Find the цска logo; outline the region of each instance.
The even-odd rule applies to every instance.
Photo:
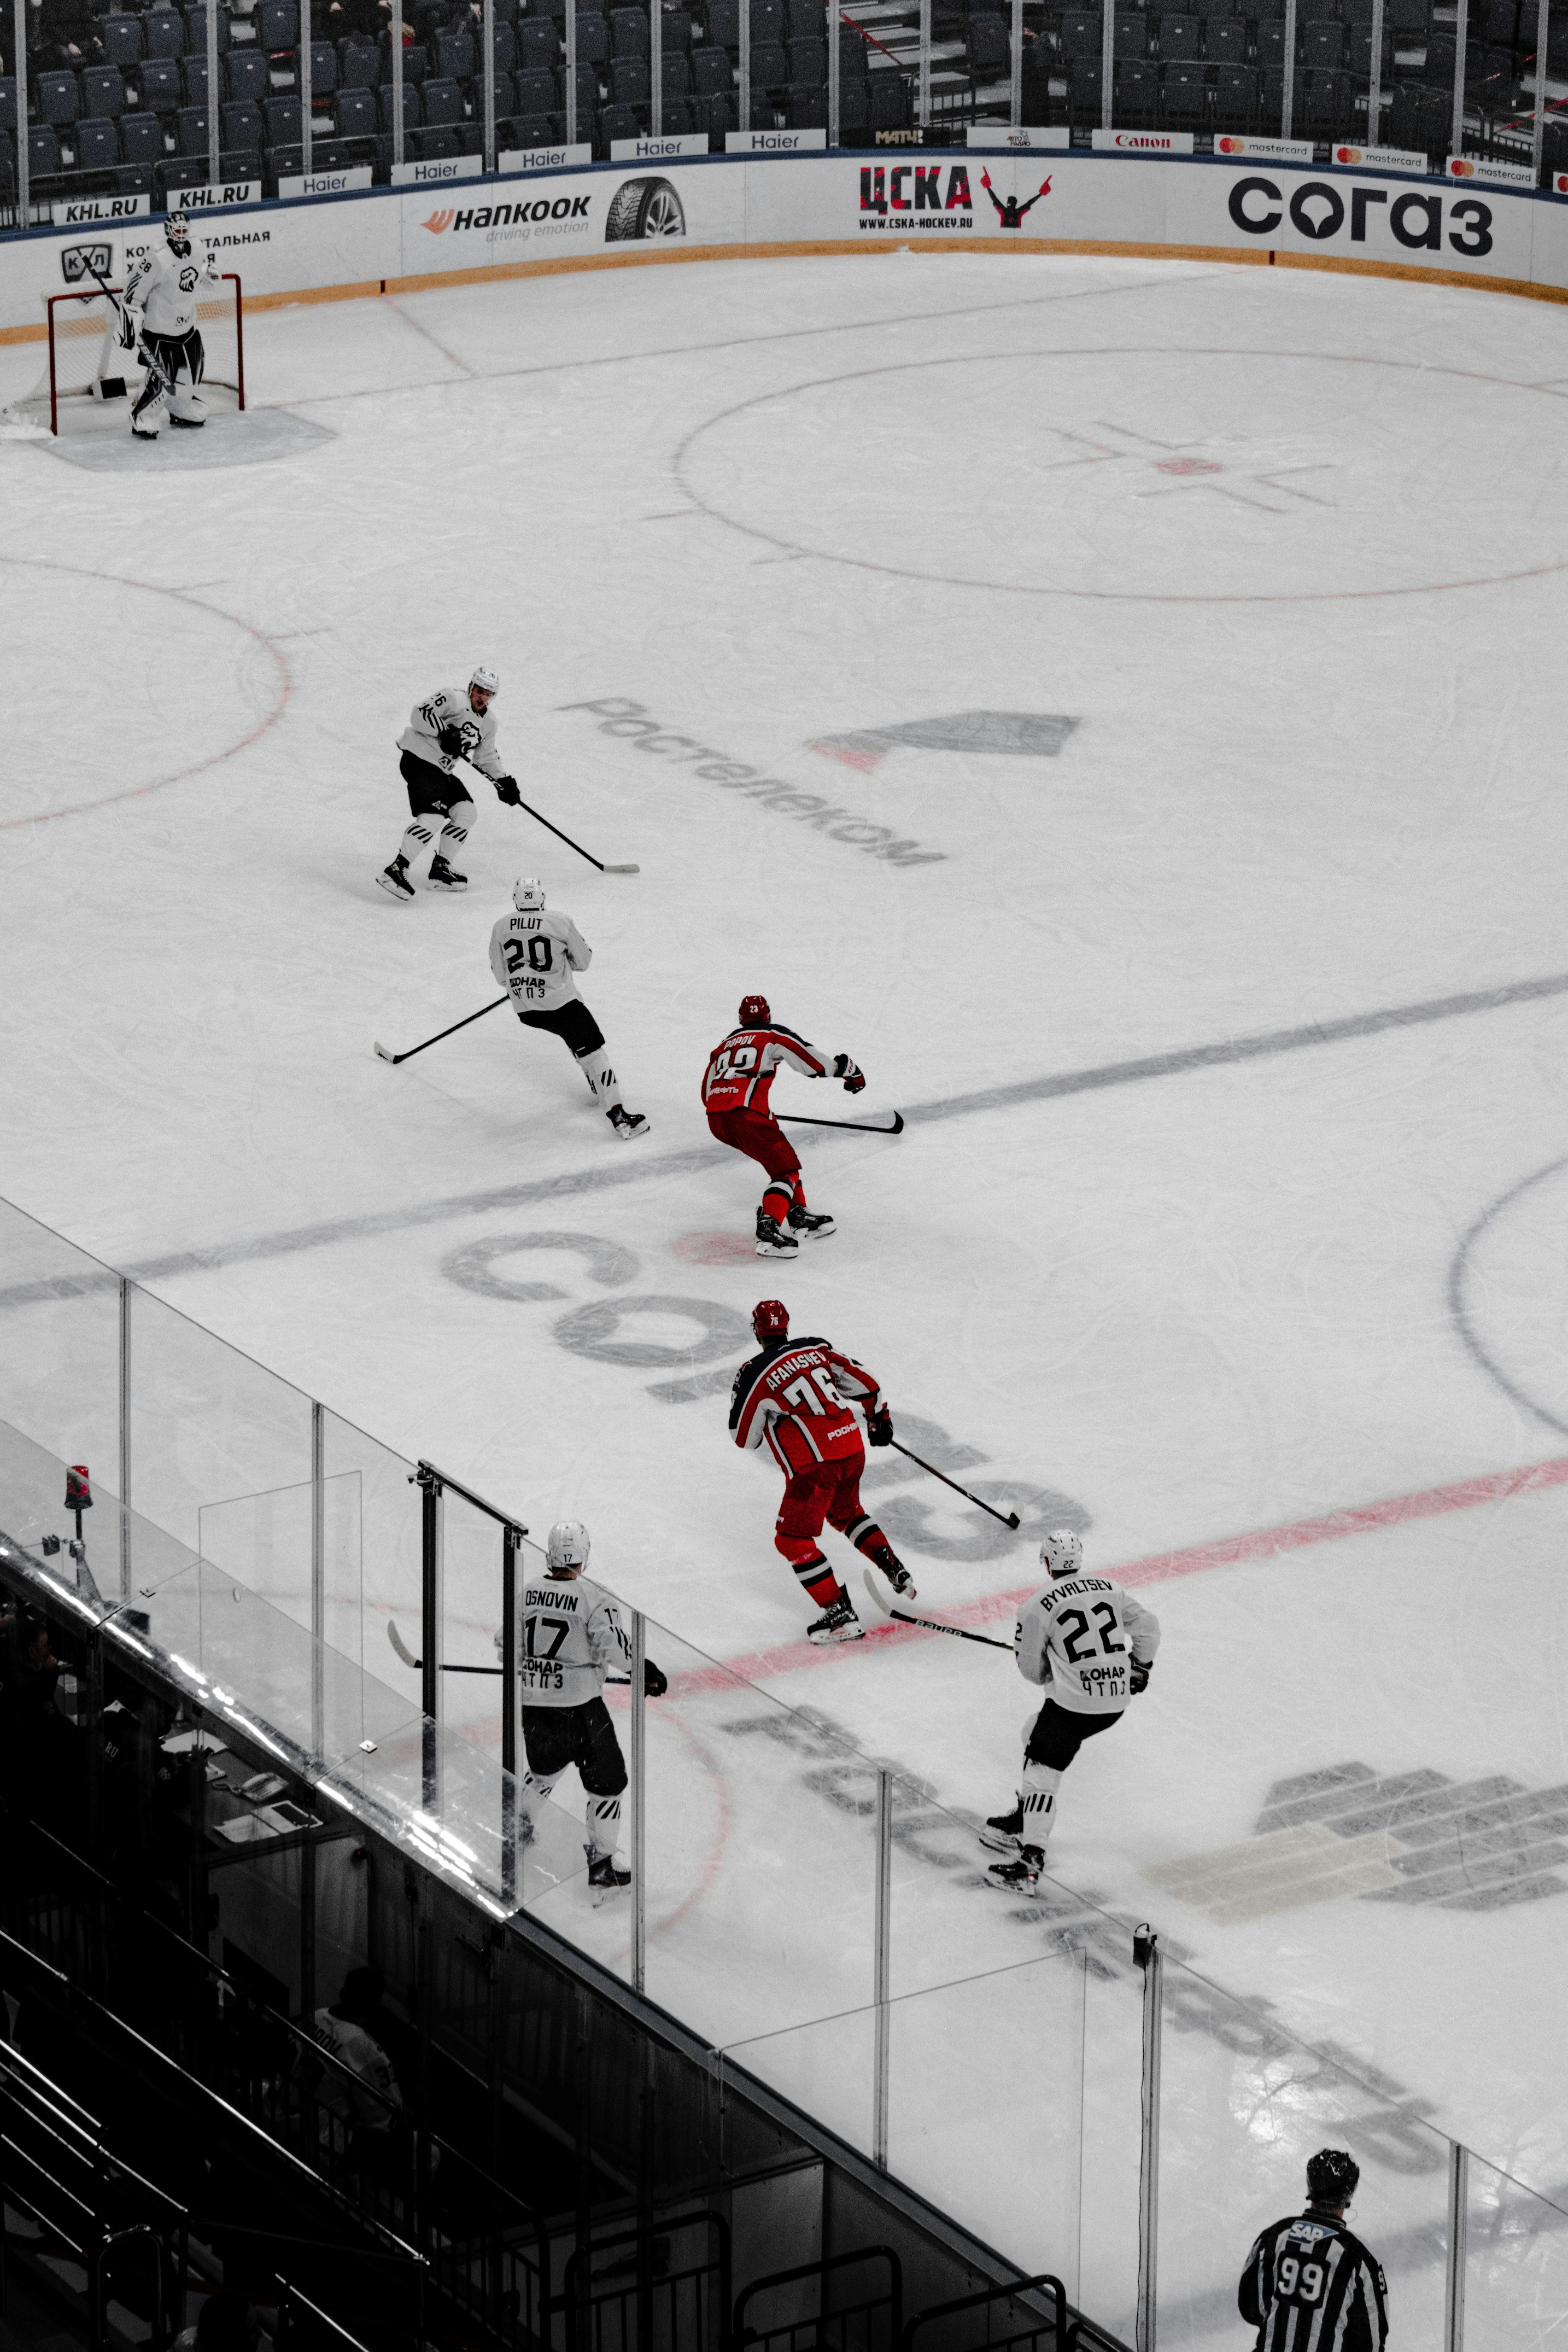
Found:
[[[60,257],[63,278],[68,286],[76,286],[96,275],[109,278],[112,268],[112,243],[106,239],[85,245],[62,247]]]

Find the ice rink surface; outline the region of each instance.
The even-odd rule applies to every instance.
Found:
[[[1045,1524],[1078,1517],[1092,1567],[1134,1573],[1166,1634],[1150,1694],[1069,1775],[1050,1867],[1121,1914],[1155,1919],[1215,1983],[1379,2068],[1388,2095],[1547,2192],[1568,2188],[1563,1538],[1568,1531],[1568,867],[1559,681],[1568,609],[1568,318],[1509,298],[1292,271],[1160,262],[903,255],[614,270],[250,317],[251,397],[325,436],[264,465],[84,472],[37,441],[0,446],[11,754],[4,779],[6,1195],[371,1431],[544,1524],[584,1517],[602,1579],[658,1620],[972,1811],[1008,1801],[1029,1696],[1006,1659],[943,1641],[810,1655],[792,1577],[770,1547],[777,1474],[727,1446],[724,1392],[761,1295],[866,1361],[941,1460],[1021,1513],[1016,1537],[882,1455],[866,1489],[930,1604],[1003,1633]],[[870,1074],[862,1097],[781,1079],[777,1108],[910,1121],[897,1140],[793,1130],[838,1236],[784,1267],[752,1256],[753,1171],[709,1141],[696,1096],[705,1059],[746,992]],[[481,788],[466,898],[397,907],[372,886],[405,821],[393,744],[414,699],[486,659],[500,669],[499,746],[528,801],[632,877],[605,877]],[[618,1147],[560,1047],[499,1013],[395,1072],[378,1061],[487,1001],[486,939],[518,873],[538,873],[595,950],[584,989],[651,1138]],[[684,1935],[785,1850],[806,1872],[829,1811],[803,1760],[798,1799],[693,1869]],[[940,1975],[960,1974],[966,1928],[945,1889]],[[0,351],[0,402],[37,375],[37,351]],[[467,1635],[485,1656],[496,1597],[472,1592]]]

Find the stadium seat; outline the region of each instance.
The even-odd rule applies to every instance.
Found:
[[[1256,53],[1259,63],[1267,68],[1281,68],[1286,56],[1285,24],[1281,18],[1258,22],[1256,37]]]
[[[444,32],[436,34],[434,68],[436,78],[462,83],[472,79],[475,70],[475,42],[468,32]]]
[[[54,129],[47,125],[31,127],[28,131],[28,169],[32,179],[57,175],[63,167],[57,136]]]
[[[873,130],[908,128],[910,120],[908,88],[903,72],[889,68],[870,76],[870,127]]]
[[[694,131],[705,132],[711,138],[716,137],[722,142],[727,133],[737,127],[734,105],[730,97],[723,93],[706,93],[694,96],[689,101]]]
[[[425,125],[432,128],[443,128],[462,123],[466,118],[463,93],[457,82],[450,78],[436,78],[425,82],[423,92],[423,110]]]
[[[1306,68],[1333,70],[1343,66],[1344,55],[1344,27],[1340,22],[1315,16],[1307,20],[1302,32],[1301,45],[1301,60]]]
[[[1248,49],[1247,27],[1243,20],[1234,16],[1209,16],[1204,19],[1204,52],[1208,60],[1214,63],[1246,63]]]
[[[798,130],[827,128],[828,120],[827,92],[824,84],[814,84],[791,86],[787,94],[788,127]]]
[[[693,17],[688,10],[665,8],[662,12],[662,40],[664,52],[689,54],[693,45]]]
[[[285,145],[299,145],[302,138],[300,100],[296,97],[279,97],[267,100],[262,109],[265,123],[265,143],[269,150]]]
[[[825,40],[827,32],[825,0],[787,0],[787,39],[791,40],[800,38]]]
[[[1100,12],[1074,8],[1063,12],[1061,26],[1061,56],[1070,66],[1078,59],[1099,61],[1102,54],[1103,25]]]
[[[601,66],[607,64],[612,53],[612,41],[608,18],[601,12],[581,12],[577,18],[577,55],[579,62]]]
[[[331,95],[337,89],[339,62],[335,47],[329,41],[319,40],[311,42],[309,53],[313,100]]]
[[[661,135],[682,136],[689,134],[695,128],[689,101],[682,96],[665,97],[663,104]]]
[[[139,62],[142,55],[141,19],[128,11],[114,10],[101,20],[99,33],[106,64],[123,68]]]
[[[377,128],[375,94],[367,88],[357,87],[337,92],[334,110],[334,128],[340,137],[353,138],[373,136]]]
[[[441,125],[434,128],[427,128],[415,134],[414,143],[419,159],[428,161],[451,159],[463,152],[456,127],[452,125]]]
[[[768,90],[787,86],[789,78],[787,52],[782,45],[775,43],[753,44],[750,59],[751,88],[759,90]]]
[[[536,70],[518,74],[515,79],[515,110],[521,115],[547,114],[554,110],[557,100],[555,74]]]
[[[339,89],[358,89],[374,90],[378,78],[378,57],[374,48],[361,43],[345,47],[339,59],[337,80]],[[241,61],[233,58],[230,64],[230,83],[233,88],[235,65]],[[247,88],[246,95],[252,94]]]
[[[508,73],[497,73],[495,78],[494,112],[497,121],[517,111],[514,97],[514,77]],[[472,93],[475,119],[482,121],[486,103],[486,84],[483,76],[474,81]]]
[[[270,54],[295,49],[298,36],[298,18],[296,0],[260,0],[256,14],[257,41],[261,49]]]
[[[1201,20],[1195,16],[1184,13],[1169,13],[1160,16],[1159,39],[1160,55],[1166,62],[1196,60],[1199,54]]]
[[[192,5],[184,9],[185,34],[184,46],[187,54],[199,52],[204,55],[207,47],[207,11],[203,5]],[[216,46],[220,55],[225,54],[230,47],[230,20],[226,7],[220,5],[217,11],[216,25],[217,37]]]
[[[662,60],[661,85],[663,97],[666,102],[678,100],[684,100],[691,90],[690,59],[684,52],[664,52]]]
[[[1143,127],[1153,123],[1158,95],[1158,68],[1145,60],[1128,59],[1116,66],[1113,88],[1113,121],[1122,126]]]
[[[560,37],[554,21],[548,18],[528,18],[518,24],[516,34],[516,69],[554,68],[560,54]],[[579,56],[582,56],[583,16],[580,15],[577,25]]]
[[[699,96],[719,95],[727,96],[734,86],[733,68],[727,51],[718,47],[701,47],[692,51],[691,61],[694,89]]]
[[[80,75],[80,102],[83,118],[97,121],[117,117],[124,111],[125,97],[123,78],[118,67],[86,68]]]
[[[176,117],[176,134],[177,152],[183,156],[195,157],[207,153],[209,142],[209,114],[206,106],[180,108]]]
[[[612,141],[633,139],[643,134],[644,127],[634,109],[631,105],[613,104],[603,108],[599,116],[597,142],[607,158]]]
[[[971,16],[968,32],[967,53],[968,70],[972,78],[1008,74],[1010,69],[1010,44],[1008,26],[1001,17],[983,15],[977,17]]]
[[[841,83],[850,80],[864,83],[869,74],[868,46],[859,32],[851,27],[841,27],[840,38],[840,72]]]
[[[825,87],[827,78],[826,40],[809,38],[791,38],[787,45],[789,83],[792,89]]]
[[[707,42],[736,49],[739,44],[739,0],[708,0],[706,23]],[[754,45],[765,41],[782,41],[786,37],[784,0],[750,0],[750,38]]]
[[[508,146],[518,150],[556,144],[548,115],[529,115],[515,121],[509,126]]]
[[[1411,151],[1422,150],[1433,154],[1446,152],[1451,133],[1451,98],[1448,91],[1415,84],[1405,84],[1396,88],[1390,110],[1389,144]]]
[[[1069,76],[1069,106],[1071,121],[1074,126],[1086,125],[1092,127],[1099,123],[1102,110],[1102,75],[1100,59],[1079,57],[1071,60]]]
[[[136,112],[124,114],[120,119],[121,154],[125,164],[137,166],[157,163],[163,158],[162,131],[156,117],[149,113]]]
[[[184,102],[193,105],[204,105],[209,98],[206,58],[187,55],[181,62],[182,87]],[[222,62],[220,58],[219,97],[223,90]]]
[[[1205,121],[1207,96],[1204,68],[1197,63],[1178,62],[1166,67],[1161,76],[1159,99],[1161,122],[1169,129],[1196,130]]]
[[[140,71],[140,93],[142,110],[160,114],[171,112],[183,101],[180,64],[171,58],[145,60]]]
[[[621,108],[646,103],[651,91],[649,68],[646,58],[623,58],[612,59],[609,68],[609,92],[612,104]]]
[[[423,121],[422,89],[418,85],[405,83],[403,92],[403,116],[405,131],[418,128]],[[383,84],[377,92],[380,127],[382,132],[390,133],[393,127],[393,92],[391,84]]]
[[[1150,22],[1139,9],[1119,8],[1114,13],[1113,32],[1114,58],[1119,61],[1143,59],[1148,55]]]
[[[50,127],[69,125],[78,119],[79,89],[76,74],[71,71],[44,71],[36,77],[37,107],[39,124]]]
[[[1351,76],[1343,71],[1314,68],[1305,75],[1305,87],[1299,100],[1296,121],[1301,130],[1331,138],[1343,133],[1351,121],[1353,85]]]
[[[510,74],[516,69],[517,61],[514,31],[510,26],[497,24],[494,32],[491,64],[497,74]],[[477,69],[482,79],[484,70],[484,61],[481,54]],[[479,45],[482,53],[482,37]]]
[[[1214,129],[1223,131],[1244,132],[1251,129],[1257,118],[1259,103],[1258,69],[1250,65],[1225,65],[1217,69],[1214,79]]]
[[[16,130],[16,103],[15,77],[10,76],[0,77],[0,131],[14,137]]]
[[[1349,63],[1352,72],[1364,81],[1370,79],[1372,60],[1372,35],[1370,26],[1354,26],[1349,28]],[[1385,82],[1391,78],[1393,68],[1393,43],[1385,33],[1382,46],[1381,78]]]
[[[1235,13],[1231,0],[1193,0],[1189,13],[1196,13],[1207,20],[1230,18]],[[1242,16],[1248,12],[1244,8]]]
[[[1413,43],[1426,39],[1429,29],[1430,18],[1429,0],[1385,0],[1385,27],[1398,39]]]
[[[177,59],[183,55],[185,47],[185,26],[183,18],[172,10],[152,11],[142,18],[143,50],[146,59]]]
[[[622,58],[644,58],[649,55],[650,40],[648,20],[642,9],[632,7],[613,7],[608,15],[612,44],[612,60]]]
[[[220,108],[220,131],[223,149],[255,156],[264,144],[264,122],[260,106],[255,100],[239,100],[223,104]],[[129,162],[129,142],[125,142]]]
[[[101,172],[115,169],[121,160],[116,121],[109,118],[85,118],[77,124],[74,134],[77,170],[83,172]]]

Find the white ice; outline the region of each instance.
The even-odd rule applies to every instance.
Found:
[[[1563,1457],[1567,1429],[1563,994],[918,1124],[895,1142],[798,1129],[811,1200],[837,1215],[838,1237],[782,1269],[749,1254],[754,1171],[707,1142],[696,1085],[744,991],[870,1073],[862,1097],[782,1081],[778,1107],[850,1117],[1568,973],[1559,667],[1568,602],[1568,320],[1510,298],[1299,272],[1149,261],[894,256],[606,271],[249,318],[251,396],[332,436],[276,463],[156,478],[79,471],[39,442],[0,449],[10,744],[4,783],[6,1195],[183,1309],[402,1453],[426,1455],[539,1525],[583,1517],[605,1581],[702,1651],[768,1665],[767,1686],[972,1812],[1009,1801],[1029,1696],[1006,1658],[943,1640],[800,1662],[801,1604],[770,1539],[777,1477],[727,1446],[722,1392],[667,1402],[655,1390],[737,1360],[680,1301],[746,1313],[768,1292],[873,1367],[901,1410],[973,1451],[975,1477],[1026,1487],[1014,1538],[904,1465],[866,1490],[938,1610],[1027,1589],[1050,1496],[1089,1514],[1091,1564],[1117,1566]],[[1348,1764],[1545,1790],[1568,1781],[1563,1702],[1564,1485],[1153,1582],[1166,1642],[1151,1692],[1068,1776],[1051,1872],[1124,1919],[1154,1918],[1205,1979],[1379,2074],[1383,2106],[1421,2115],[1542,2192],[1568,2186],[1563,1875],[1492,1909],[1333,1895],[1224,1921],[1150,1874],[1249,1840],[1275,1781]],[[894,2102],[893,2164],[1124,2324],[1128,2115],[1076,2060],[1061,1977],[1122,2057],[1136,2042],[1137,1988],[1041,1956],[1049,1930],[900,1847],[895,1990],[1033,1961],[988,1990],[895,2008],[895,2084],[956,2047],[941,2116]],[[654,1992],[724,2041],[868,2000],[866,1824],[817,1757],[698,1696],[653,1719]],[[1183,2124],[1165,2225],[1172,2341],[1232,2341],[1223,2297],[1251,2229],[1288,2206],[1328,2108],[1207,2029],[1167,2035],[1167,2094]],[[501,670],[500,745],[531,803],[634,878],[604,877],[483,793],[465,899],[396,908],[372,886],[405,816],[392,745],[415,697],[485,658]],[[616,1146],[562,1050],[497,1014],[395,1072],[377,1061],[486,1001],[486,935],[520,872],[538,873],[595,948],[585,987],[650,1139]],[[810,748],[825,738],[973,710],[1061,714],[1079,722],[1056,759],[897,747],[869,770]],[[1406,2324],[1432,2322],[1443,2178],[1370,2155],[1357,2221],[1390,2238]],[[864,2137],[865,2020],[775,2046],[775,2076]],[[1563,2259],[1535,2208],[1529,2264],[1474,2341],[1542,2342],[1568,2306]],[[770,806],[612,726],[614,699],[808,799]],[[611,1335],[655,1360],[604,1361],[553,1336],[580,1308],[622,1296],[664,1300]],[[494,1581],[458,1564],[447,1586],[452,1636],[487,1656]],[[1078,2100],[1090,2116],[1078,2240],[1065,2225]],[[903,865],[854,840],[857,823],[941,856]],[[0,402],[33,381],[37,352],[0,351]],[[761,1920],[779,1961],[759,1990],[742,1960]]]

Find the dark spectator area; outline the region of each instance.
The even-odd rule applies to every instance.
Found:
[[[100,5],[98,0],[29,0],[27,137],[33,194],[147,191],[156,202],[210,178],[211,108],[217,107],[221,176],[259,178],[268,193],[303,167],[302,44],[308,37],[312,164],[324,171],[369,164],[384,180],[393,159],[393,68],[390,0],[226,0],[219,14],[216,89],[209,88],[206,7]],[[494,52],[486,62],[479,0],[409,0],[402,21],[403,156],[417,161],[484,153],[487,70],[492,77],[497,155],[577,140],[605,158],[612,142],[649,131],[653,118],[651,0],[576,9],[576,121],[569,121],[566,0],[494,0]],[[1284,0],[1189,0],[1178,10],[1153,3],[1114,7],[1112,119],[1117,125],[1216,134],[1281,132],[1286,73]],[[1370,118],[1373,0],[1298,0],[1291,131],[1297,136],[1423,150],[1439,163],[1450,141],[1457,11],[1430,0],[1385,0],[1376,122]],[[913,135],[918,73],[919,0],[852,0],[840,35],[841,139],[868,146]],[[740,0],[695,0],[661,8],[663,131],[706,134],[716,150],[740,122]],[[1008,119],[1014,59],[1009,0],[932,0],[929,137],[940,142],[977,119]],[[1475,0],[1469,15],[1465,79],[1467,138],[1482,151],[1529,158],[1537,15],[1531,0]],[[824,0],[750,0],[749,121],[752,128],[827,128],[829,43]],[[1103,116],[1102,11],[1025,0],[1020,64],[1023,121],[1067,126],[1084,139]],[[0,49],[0,191],[13,194],[19,125],[7,11]],[[1546,169],[1568,168],[1568,122],[1548,121]],[[1556,71],[1568,73],[1568,12]]]

